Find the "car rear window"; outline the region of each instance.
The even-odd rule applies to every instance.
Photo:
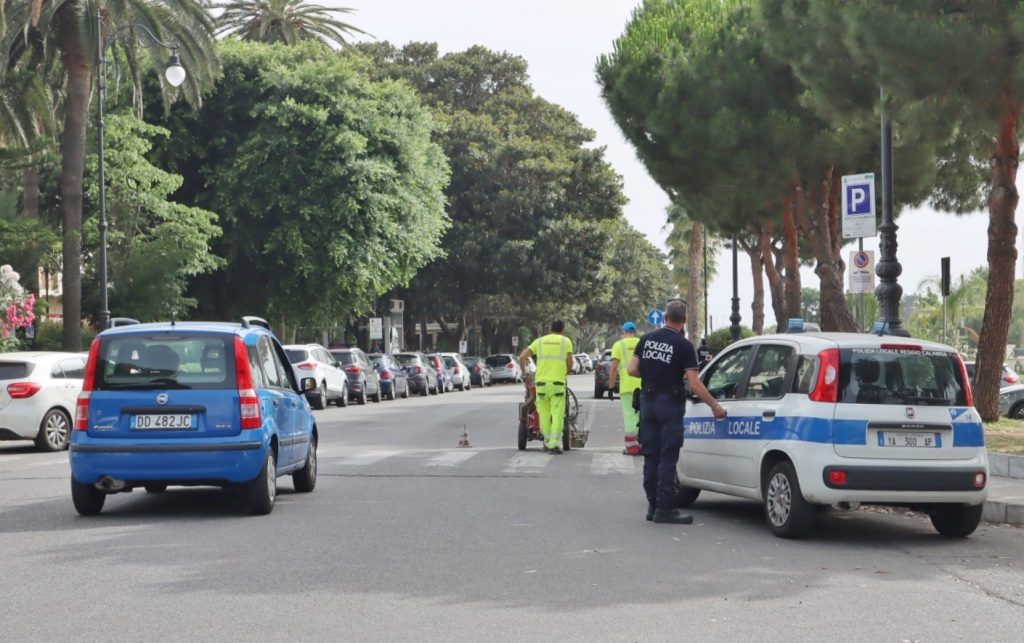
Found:
[[[955,354],[945,351],[869,348],[841,349],[840,376],[840,402],[860,404],[898,404],[944,406],[961,406],[966,404],[966,396]]]
[[[490,356],[486,358],[486,362],[488,366],[504,366],[511,362],[510,357],[502,355],[498,355],[496,356]]]
[[[443,356],[442,358],[444,362],[447,367],[452,368],[457,364],[456,358],[449,356]]]
[[[480,359],[476,357],[468,357],[463,360],[466,365],[470,367],[474,367],[479,363]]]
[[[411,354],[396,354],[395,357],[399,364],[403,366],[415,366],[420,365],[420,361],[418,356]]]
[[[34,364],[23,362],[5,361],[0,363],[0,380],[6,380],[23,378],[28,376],[34,368]]]
[[[234,367],[233,336],[206,334],[164,334],[151,336],[131,334],[104,338],[101,343],[99,365],[96,375],[95,389],[100,390],[127,389],[215,389],[236,388]]]
[[[331,353],[342,365],[350,365],[356,362],[356,359],[353,353],[349,351],[339,351]]]
[[[307,361],[309,358],[309,353],[304,349],[285,349],[286,355],[290,363],[295,364]]]

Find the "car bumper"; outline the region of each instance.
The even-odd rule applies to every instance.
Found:
[[[33,439],[38,435],[42,419],[46,409],[38,409],[30,404],[22,404],[25,400],[12,400],[0,413],[0,440],[20,440]]]
[[[491,377],[492,381],[502,380],[506,380],[513,381],[517,378],[516,372],[506,371],[500,372],[492,372]]]
[[[215,438],[199,441],[181,440],[127,440],[94,438],[75,432],[72,436],[69,457],[72,475],[79,483],[92,484],[104,476],[126,481],[130,486],[134,483],[160,482],[175,483],[202,482],[213,484],[230,484],[246,482],[257,477],[262,467],[270,441],[260,434],[245,433],[229,438]]]

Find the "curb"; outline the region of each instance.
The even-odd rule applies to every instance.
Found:
[[[1009,454],[993,453],[989,453],[988,456],[989,461],[990,475],[1009,478],[1024,479],[1024,456],[1018,456]]]
[[[990,478],[989,499],[984,503],[982,518],[986,522],[998,524],[1006,524],[1020,526],[1024,525],[1024,482],[1020,478],[997,474],[997,470],[990,468]],[[1013,468],[1013,460],[1006,460],[1004,456],[995,460],[1001,464],[1007,464]],[[1024,462],[1024,458],[1009,456],[1016,459],[1018,465]],[[1008,472],[1013,473],[1018,470],[1011,468]]]
[[[983,509],[982,520],[989,523],[998,524],[1005,524],[1017,526],[1024,526],[1024,505],[998,500],[987,500],[984,505]]]

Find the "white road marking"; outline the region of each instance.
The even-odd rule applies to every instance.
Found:
[[[370,450],[361,452],[349,454],[336,460],[339,464],[355,466],[368,466],[402,453],[400,450]]]
[[[507,462],[503,472],[506,473],[522,473],[537,472],[547,466],[554,457],[554,455],[540,452],[520,452],[511,457]]]
[[[477,451],[465,450],[459,451],[453,451],[436,455],[424,463],[424,466],[435,467],[447,467],[451,468],[459,466],[479,453]]]
[[[595,475],[603,475],[615,474],[632,475],[634,472],[634,460],[632,457],[623,455],[620,453],[594,453],[592,459],[590,467],[590,472]]]

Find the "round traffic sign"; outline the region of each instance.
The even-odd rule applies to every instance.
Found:
[[[870,259],[867,253],[863,251],[858,251],[854,256],[853,260],[855,268],[862,269],[866,268],[869,264]]]

